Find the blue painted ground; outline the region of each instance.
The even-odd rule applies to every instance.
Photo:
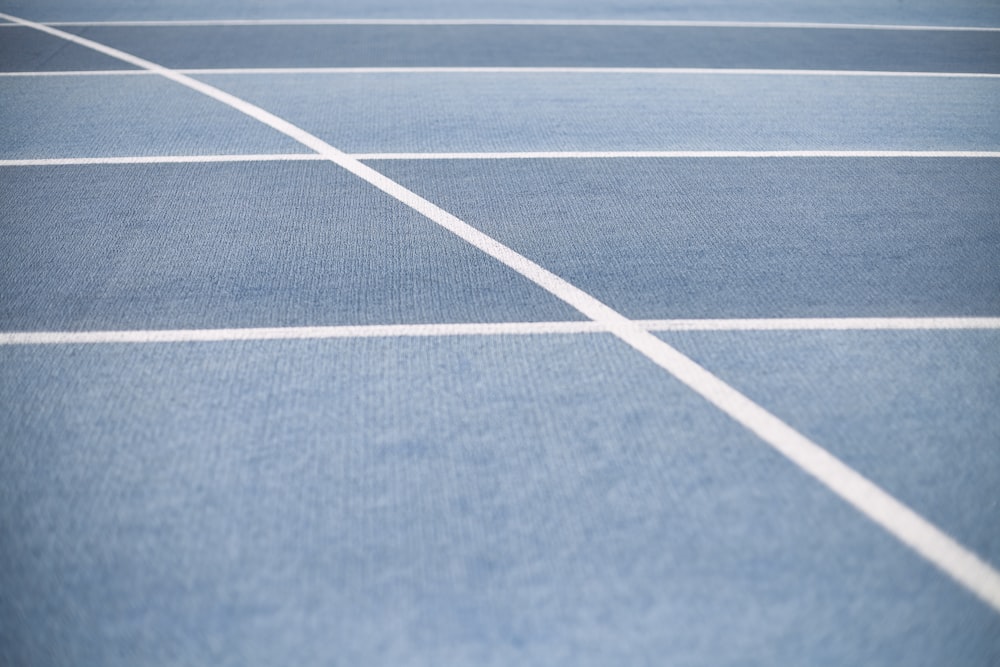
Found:
[[[796,149],[899,150],[1000,150],[1000,80],[797,77],[732,75],[427,74],[311,75],[205,75],[197,77],[281,115],[341,149],[355,152],[581,150],[792,150]],[[0,109],[11,122],[0,124],[0,155],[5,158],[237,153],[306,152],[300,145],[236,112],[171,83],[146,75],[99,77],[0,78]],[[109,116],[117,119],[113,128],[102,120]]]
[[[1000,315],[1000,227],[998,223],[1000,166],[997,160],[829,158],[825,159],[613,159],[597,160],[512,160],[384,161],[371,163],[378,169],[633,318],[834,317]],[[468,196],[488,190],[490,197]]]
[[[2,633],[12,664],[328,664],[749,664],[988,665],[1000,655],[1000,618],[655,367],[611,338],[583,337],[481,338],[117,346],[10,347],[0,350],[7,374],[0,390],[4,442],[2,502],[5,539],[0,570]]]
[[[574,310],[519,275],[427,221],[422,216],[344,172],[318,162],[242,164],[73,166],[54,169],[27,168],[10,171],[0,187],[0,204],[7,212],[5,242],[0,251],[0,290],[6,296],[0,306],[0,318],[10,330],[197,328],[580,319]]]
[[[641,356],[605,334],[114,345],[0,345],[0,665],[139,664],[994,665],[1000,662],[1000,615]],[[370,164],[634,317],[706,317],[999,315],[997,159],[844,159],[375,161]],[[315,162],[0,168],[0,331],[572,320],[579,316],[535,286],[330,164]],[[783,76],[779,75],[204,75],[348,151],[772,149],[1000,150],[1000,84],[990,79]],[[671,333],[662,337],[999,565],[1000,336],[995,331]],[[206,98],[150,75],[0,77],[0,158],[304,152],[296,143]],[[463,3],[215,3],[0,2],[0,10],[51,20],[293,16],[530,16],[860,21],[1000,25],[994,3],[734,2],[656,9],[635,2]],[[0,70],[113,67],[99,58],[3,27]],[[242,62],[254,50],[214,38],[189,50],[212,67]],[[322,55],[313,41],[292,50],[277,41],[254,56],[265,66]],[[558,30],[545,46],[554,54],[571,53],[575,43]],[[776,42],[773,65],[796,66],[796,50]],[[819,54],[874,62],[867,40],[856,53]],[[611,41],[599,65],[634,45]],[[958,45],[949,55],[927,48],[935,63],[968,52]],[[710,30],[705,51],[727,51]],[[947,34],[968,47],[981,34]],[[168,57],[165,41],[139,45]]]
[[[683,27],[447,26],[199,26],[195,27],[101,27],[69,28],[72,32],[174,68],[265,67],[508,66],[617,67],[713,67],[980,72],[1000,72],[1000,32],[939,32],[913,31],[752,29]]]
[[[5,119],[0,125],[0,154],[4,158],[37,158],[196,154],[285,153],[306,151],[301,145],[237,112],[196,93],[156,77],[141,75],[124,77],[87,77],[0,78],[0,111]]]
[[[716,332],[659,334],[665,339],[773,412],[788,416],[789,423],[939,525],[947,525],[954,536],[996,565],[1000,564],[1000,533],[997,529],[998,503],[995,492],[1000,485],[1000,415],[996,408],[1000,400],[1000,331],[946,332],[745,332],[740,334]]]
[[[17,26],[5,27],[0,35],[0,71],[56,71],[67,70],[134,69],[131,65],[104,55],[93,50],[78,46],[56,37],[30,29]]]
[[[405,152],[586,150],[778,150],[787,149],[1000,150],[1000,80],[858,77],[656,74],[623,75],[565,74],[475,74],[367,75],[202,75],[197,78],[243,97],[286,118],[344,150],[360,152]]]

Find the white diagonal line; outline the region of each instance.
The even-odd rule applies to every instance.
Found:
[[[229,106],[289,136],[420,213],[553,294],[570,305],[665,370],[756,435],[854,507],[1000,612],[1000,572],[901,502],[683,354],[599,300],[394,181],[298,127],[246,101],[197,80],[111,47],[41,24],[0,13],[0,17],[57,36],[156,73]]]

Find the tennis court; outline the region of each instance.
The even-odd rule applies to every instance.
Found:
[[[994,2],[717,2],[675,5],[619,0],[524,2],[150,2],[0,0],[0,664],[21,665],[471,665],[998,665],[1000,658],[1000,12]]]

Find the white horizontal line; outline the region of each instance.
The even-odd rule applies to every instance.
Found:
[[[76,76],[106,76],[129,75],[149,75],[150,71],[137,69],[117,69],[115,70],[79,70],[47,71],[18,71],[0,72],[0,77],[31,77]]]
[[[1000,158],[1000,151],[912,151],[890,150],[826,150],[726,151],[720,150],[702,151],[679,150],[675,151],[551,151],[529,152],[488,152],[484,153],[468,152],[442,153],[356,153],[351,156],[360,160],[422,160],[493,159],[592,159],[615,158],[899,158],[905,157],[922,158],[932,157],[943,158]]]
[[[207,342],[294,339],[520,335],[599,333],[609,330],[600,323],[594,321],[562,322],[464,323],[264,328],[191,329],[163,330],[0,332],[0,345],[55,344]],[[1000,329],[1000,317],[994,318],[802,318],[768,319],[688,319],[635,321],[639,327],[648,331],[701,331],[910,330]]]
[[[579,333],[601,331],[601,324],[591,321],[573,322],[434,324],[258,328],[163,330],[88,331],[80,332],[16,332],[0,333],[0,345],[27,344],[128,343],[152,343],[210,341],[238,341],[255,340],[402,337],[551,334]]]
[[[359,18],[313,18],[309,19],[226,19],[204,20],[145,20],[123,21],[73,21],[51,22],[46,25],[68,27],[76,26],[85,27],[186,27],[209,26],[312,26],[335,25],[412,26],[550,26],[573,27],[654,27],[730,28],[817,29],[908,31],[942,31],[993,32],[1000,31],[997,27],[925,25],[804,22],[712,21],[687,20],[597,19],[446,19],[392,18],[381,19]]]
[[[648,331],[757,331],[780,330],[796,331],[819,330],[937,330],[972,329],[1000,329],[1000,317],[931,317],[927,318],[785,318],[763,319],[691,319],[643,320],[637,322]]]
[[[246,154],[224,155],[182,155],[148,156],[96,157],[19,159],[10,159],[0,160],[0,167],[90,165],[140,164],[203,163],[234,162],[300,161],[322,161],[322,157],[314,153],[307,154]]]
[[[452,67],[290,67],[268,68],[213,68],[179,69],[173,71],[192,76],[213,75],[298,75],[331,74],[349,75],[366,74],[547,74],[663,75],[821,76],[932,78],[1000,78],[1000,73],[963,72],[900,71],[743,68],[651,67],[508,67],[473,67],[456,66]],[[85,70],[0,72],[0,77],[27,77],[151,75],[149,70]]]
[[[651,67],[498,67],[338,67],[284,68],[229,68],[176,70],[189,75],[226,74],[247,75],[302,74],[520,74],[634,74],[657,75],[672,74],[695,75],[770,75],[793,76],[858,76],[915,77],[1000,78],[1000,73],[952,72],[930,72],[845,70],[738,68]]]
[[[490,160],[519,159],[639,159],[662,158],[666,159],[689,158],[702,159],[725,158],[1000,158],[1000,151],[914,151],[892,150],[786,150],[782,151],[568,151],[416,153],[354,153],[349,156],[358,160]],[[12,159],[0,159],[0,167],[153,164],[253,162],[296,161],[322,161],[323,157],[313,153],[293,154],[182,155]]]

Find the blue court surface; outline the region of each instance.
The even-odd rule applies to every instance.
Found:
[[[1000,650],[1000,7],[993,1],[918,2],[553,0],[198,2],[0,0],[0,665],[999,665]]]

